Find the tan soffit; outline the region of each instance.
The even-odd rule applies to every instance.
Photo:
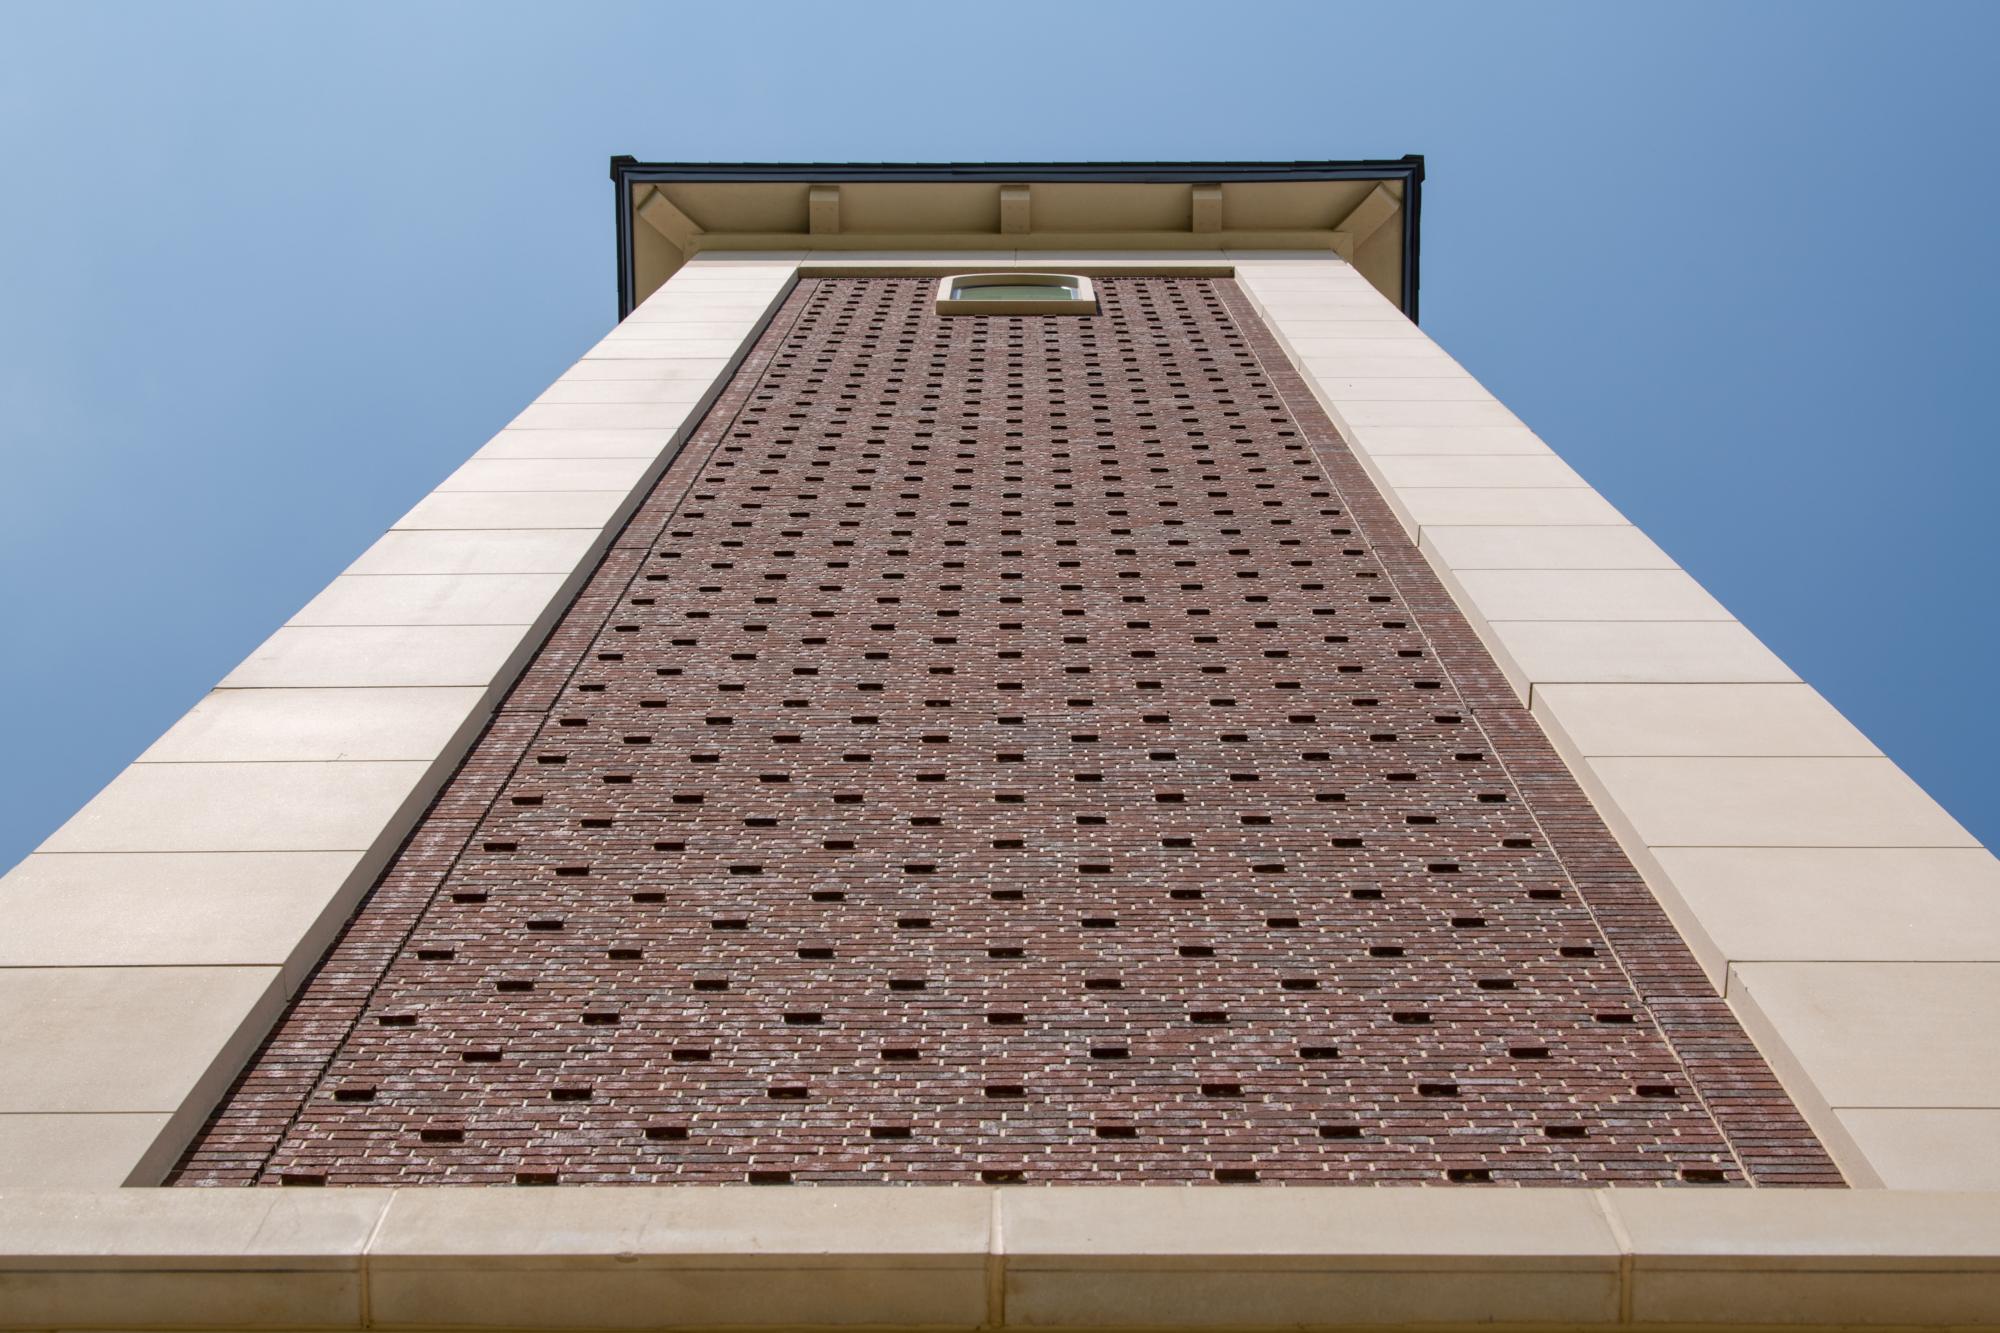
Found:
[[[1376,289],[1414,317],[1417,190],[1423,177],[1420,158],[1342,163],[768,167],[648,164],[614,158],[613,175],[619,192],[621,315],[645,300],[694,255],[719,251],[1021,251],[1119,248],[1140,251],[1235,250],[1333,253],[1350,262]]]

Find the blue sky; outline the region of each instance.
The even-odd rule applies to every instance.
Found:
[[[600,334],[615,316],[607,156],[700,160],[1282,159],[1427,154],[1423,315],[1430,332],[1988,843],[2000,838],[1994,769],[2000,718],[1985,692],[1996,672],[1992,314],[2000,305],[2000,178],[1991,170],[2000,5],[1931,3],[1530,4],[1024,3],[993,5],[28,4],[0,3],[0,697],[10,702],[0,786],[0,867],[28,851]],[[1059,77],[973,78],[967,61],[1054,41],[1075,65]]]

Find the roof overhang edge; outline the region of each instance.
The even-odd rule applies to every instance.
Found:
[[[655,195],[646,185],[723,189],[748,185],[790,184],[809,191],[813,198],[803,225],[717,236],[716,243],[731,249],[1037,249],[1226,248],[1339,249],[1344,240],[1335,228],[1239,227],[1222,231],[1219,201],[1208,211],[1195,207],[1196,220],[1187,230],[1137,231],[1122,227],[1048,232],[1029,224],[999,220],[992,231],[940,234],[916,220],[904,231],[879,217],[864,235],[821,229],[821,219],[838,216],[838,189],[843,183],[917,187],[954,184],[1105,186],[1107,201],[1123,193],[1117,189],[1179,184],[1199,188],[1254,183],[1375,182],[1388,188],[1393,206],[1376,209],[1397,233],[1396,269],[1375,279],[1413,320],[1417,315],[1421,197],[1425,160],[1418,154],[1401,158],[1278,162],[860,163],[661,163],[617,155],[610,162],[615,207],[618,314],[622,320],[648,293],[637,253],[641,206]],[[675,216],[679,225],[700,232],[687,218]]]

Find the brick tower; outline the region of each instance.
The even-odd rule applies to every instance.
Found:
[[[1878,1231],[1851,1188],[2000,1186],[2000,1062],[1967,995],[2000,998],[1997,968],[1965,940],[2000,939],[1993,859],[1415,326],[1421,161],[1173,166],[686,167],[615,160],[621,323],[227,679],[0,888],[26,928],[0,981],[19,1060],[62,1060],[0,1120],[0,1182],[179,1186],[148,1198],[229,1198],[224,1186],[962,1186],[950,1191],[721,1191],[716,1207],[805,1218],[835,1251],[840,1198],[948,1231],[978,1186],[1154,1186],[1012,1195],[1068,1224],[1143,1231],[1150,1208],[1191,1209],[1265,1260],[1288,1251],[1286,1208],[1376,1208],[1372,1191],[1162,1191],[1173,1185],[1407,1187],[1476,1228],[1502,1274],[1609,1198],[1687,1196],[1668,1211],[1741,1258],[1772,1207]],[[1006,1276],[963,1321],[937,1293],[841,1308],[836,1322],[1002,1323]],[[418,1190],[490,1238],[528,1206]],[[1398,1307],[1397,1323],[1505,1317],[1490,1284],[1455,1305]],[[1643,1205],[1608,1232],[1620,1263],[1648,1253]],[[1112,1322],[1176,1324],[1134,1288]],[[1046,1323],[1086,1322],[1093,1293],[1053,1300]],[[1738,1295],[1678,1319],[1746,1322]],[[683,1197],[637,1187],[608,1209]]]

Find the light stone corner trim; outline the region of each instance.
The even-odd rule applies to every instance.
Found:
[[[1333,258],[1262,264],[1244,259],[1237,278],[1524,703],[1528,704],[1699,960],[1854,1185],[1999,1189],[2000,1043],[1969,1029],[1975,1016],[2000,1012],[2000,863],[1816,692],[1351,268]]]
[[[341,573],[0,884],[0,1186],[59,1183],[158,1184],[485,725],[492,711],[796,283],[797,256],[692,262]]]

